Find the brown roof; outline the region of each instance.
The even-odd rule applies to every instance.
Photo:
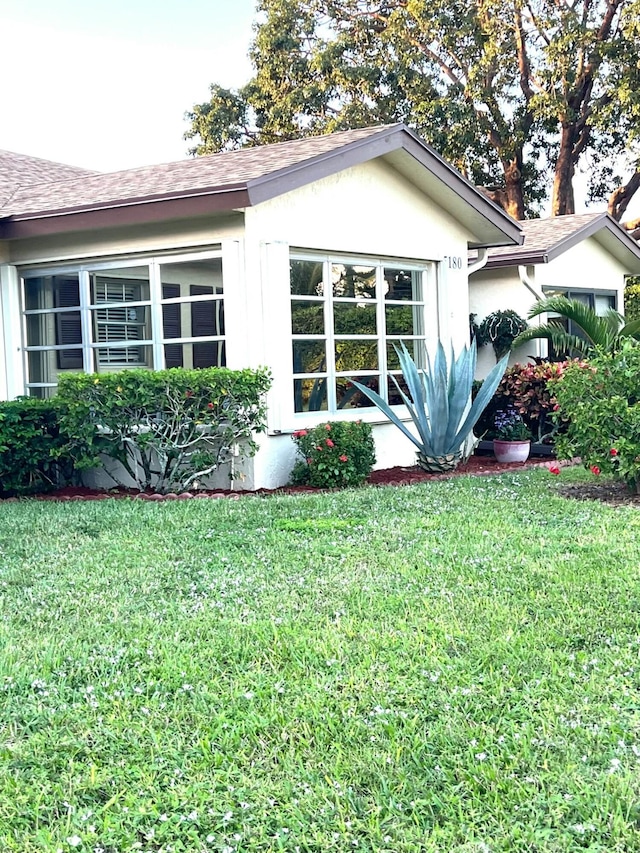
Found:
[[[9,202],[11,198],[20,188],[45,183],[50,184],[55,182],[66,181],[83,176],[97,174],[92,171],[14,152],[0,150],[0,209]]]
[[[163,197],[208,193],[246,187],[249,182],[333,151],[350,143],[369,138],[387,130],[389,126],[371,127],[204,156],[188,160],[148,166],[111,173],[79,176],[55,185],[23,186],[16,192],[10,202],[0,209],[0,216],[23,216],[29,214],[98,207]]]
[[[520,264],[546,263],[601,228],[610,217],[602,213],[586,213],[538,219],[525,220],[520,222],[525,238],[523,245],[515,247],[499,247],[489,249],[488,254],[489,259],[486,266],[490,268]]]
[[[85,174],[62,181],[20,186],[0,210],[0,238],[15,239],[49,234],[185,218],[244,209],[373,159],[382,157],[411,183],[431,197],[437,197],[446,210],[469,228],[475,239],[472,245],[479,247],[522,243],[520,226],[476,188],[414,133],[402,124],[358,129],[200,157],[195,159],[104,174]]]

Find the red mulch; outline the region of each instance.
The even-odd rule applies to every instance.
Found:
[[[117,488],[107,491],[81,486],[68,486],[52,492],[31,496],[39,500],[70,501],[92,501],[114,498],[134,498],[152,501],[211,498],[215,499],[228,498],[236,500],[242,495],[252,495],[304,493],[320,491],[307,486],[287,486],[272,490],[262,489],[252,492],[233,492],[229,490],[201,491],[194,493],[186,492],[181,494],[160,495],[150,492],[140,492],[133,489]],[[367,480],[369,484],[379,486],[397,486],[410,485],[431,480],[440,480],[463,475],[482,476],[522,470],[533,467],[546,466],[550,463],[533,457],[524,463],[500,463],[492,456],[473,455],[466,463],[462,464],[453,472],[446,474],[429,474],[418,467],[396,467],[374,471]],[[8,498],[7,501],[14,502],[20,498]]]

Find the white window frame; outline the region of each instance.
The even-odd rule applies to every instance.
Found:
[[[165,368],[164,346],[170,344],[194,344],[212,342],[226,343],[226,334],[197,337],[164,338],[162,306],[166,304],[213,301],[224,303],[225,292],[223,251],[219,248],[214,250],[155,254],[113,259],[97,259],[90,262],[27,267],[17,270],[20,277],[21,331],[23,368],[25,379],[25,391],[28,395],[32,388],[57,388],[57,382],[29,382],[28,353],[82,349],[83,372],[95,373],[97,352],[107,346],[111,350],[131,348],[133,342],[124,340],[106,344],[97,340],[96,324],[97,312],[109,308],[149,308],[151,336],[135,340],[134,347],[151,346],[151,365],[136,363],[103,364],[103,369],[123,369],[138,367],[160,370]],[[25,282],[34,278],[77,274],[79,282],[79,308],[82,336],[82,344],[27,345],[27,317],[37,315],[48,316],[77,309],[59,308],[25,309]],[[223,280],[222,292],[214,291],[211,295],[185,296],[168,299],[162,299],[161,266],[215,259],[221,260]],[[98,273],[108,277],[109,271],[132,269],[148,267],[149,299],[132,302],[102,302],[92,299],[91,276]]]
[[[289,319],[290,352],[289,359],[293,381],[291,389],[294,424],[320,422],[328,417],[346,419],[380,420],[380,411],[375,407],[338,409],[336,402],[336,380],[341,377],[356,376],[379,376],[379,391],[386,401],[389,375],[401,375],[401,371],[387,368],[387,344],[406,340],[422,341],[426,347],[438,340],[438,297],[437,293],[438,261],[422,261],[388,257],[376,257],[338,253],[320,253],[290,249],[289,262],[299,261],[323,264],[324,295],[315,297],[291,293],[288,280],[289,308],[295,301],[316,301],[324,305],[324,335],[293,334],[291,315]],[[377,336],[335,334],[333,304],[342,300],[333,296],[331,285],[331,267],[336,264],[376,268],[376,306]],[[336,371],[334,359],[336,340],[377,340],[378,370]],[[293,371],[293,343],[297,341],[326,341],[327,370],[319,373],[297,373]],[[385,300],[384,273],[385,269],[393,268],[420,274],[420,299],[404,300]],[[314,379],[327,375],[327,409],[295,412],[295,380]],[[387,335],[385,306],[411,306],[420,313],[411,335]],[[402,416],[407,415],[405,406],[394,405],[393,409]]]

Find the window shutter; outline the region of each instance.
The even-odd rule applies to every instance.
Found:
[[[170,338],[177,338],[181,337],[181,306],[178,302],[171,304],[162,306],[163,318],[163,335],[165,339]],[[182,344],[165,344],[164,348],[166,368],[183,367],[183,348]],[[163,284],[162,289],[162,293],[163,299],[177,298],[180,297],[180,285],[176,284]]]
[[[220,336],[224,335],[224,315],[222,299],[209,302],[197,302],[191,303],[191,337]],[[193,343],[193,367],[200,368],[225,365],[224,348],[223,342],[216,341]],[[190,296],[212,295],[212,288],[208,286],[190,285]]]
[[[56,345],[82,344],[81,316],[79,310],[55,314],[56,326]],[[75,307],[79,305],[79,284],[77,278],[65,278],[57,276],[55,280],[54,293],[54,307],[59,308]],[[83,354],[81,349],[57,350],[57,365],[59,370],[76,370],[81,371],[83,367]]]

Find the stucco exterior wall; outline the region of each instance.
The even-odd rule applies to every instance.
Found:
[[[377,457],[376,468],[415,464],[416,448],[380,415],[376,408],[332,415],[321,413],[294,414],[293,403],[289,277],[289,254],[291,249],[336,254],[363,255],[378,259],[397,259],[435,262],[433,292],[427,297],[427,328],[433,345],[439,336],[446,344],[452,339],[456,348],[467,342],[469,305],[466,267],[467,245],[473,236],[439,206],[437,199],[428,198],[386,164],[374,161],[345,171],[246,210],[245,269],[247,304],[248,352],[251,366],[262,364],[270,366],[275,380],[269,398],[269,433],[261,439],[261,449],[254,462],[254,478],[256,485],[271,488],[286,482],[296,454],[290,432],[330,418],[358,417],[373,423]]]
[[[608,293],[615,293],[618,310],[624,310],[624,279],[628,273],[620,262],[593,237],[589,237],[546,264],[526,267],[526,277],[538,298],[543,298],[547,289],[600,291]],[[492,311],[512,309],[525,319],[536,298],[532,292],[521,280],[517,265],[489,270],[483,269],[471,275],[469,283],[470,311],[476,314],[476,322],[480,323]],[[527,362],[530,356],[544,357],[547,353],[546,341],[533,341],[511,353],[508,364]],[[495,362],[493,350],[488,346],[479,350],[477,378],[484,378]],[[544,316],[528,322],[541,323],[545,321]]]

